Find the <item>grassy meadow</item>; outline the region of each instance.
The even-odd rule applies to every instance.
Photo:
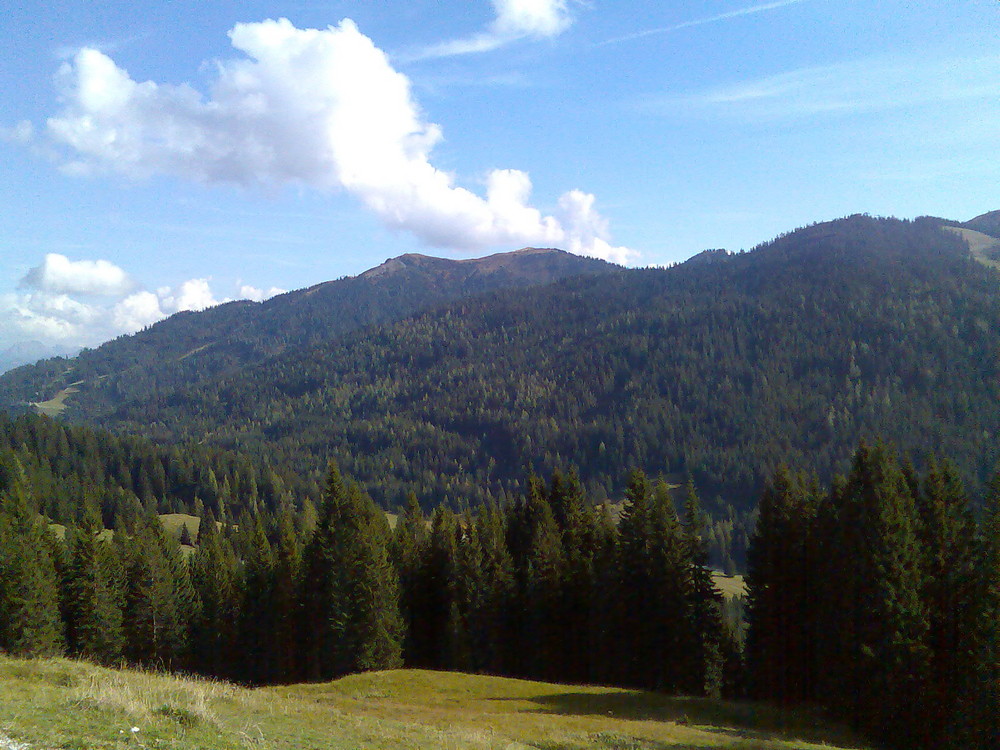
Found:
[[[329,683],[250,689],[216,681],[178,678],[146,672],[107,669],[67,659],[18,659],[0,656],[0,747],[4,750],[44,748],[157,748],[225,750],[232,748],[295,748],[304,750],[426,748],[519,750],[525,748],[556,750],[715,748],[754,750],[859,747],[845,731],[826,725],[808,713],[785,711],[758,704],[669,697],[659,694],[600,687],[582,687],[452,673],[406,670],[358,674]]]

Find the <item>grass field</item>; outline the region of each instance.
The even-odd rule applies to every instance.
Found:
[[[610,688],[571,686],[450,673],[404,670],[355,675],[335,682],[250,690],[219,682],[184,679],[126,670],[111,670],[62,659],[20,660],[0,655],[0,750],[56,748],[155,748],[225,750],[229,748],[327,750],[368,748],[382,750],[421,748],[524,750],[565,750],[703,748],[754,750],[858,747],[844,731],[826,726],[809,713],[784,711],[757,704],[679,698]]]
[[[960,235],[968,244],[972,255],[981,263],[995,269],[1000,270],[1000,262],[989,257],[989,253],[1000,246],[1000,241],[988,235],[969,229],[954,227],[945,227],[950,231]]]
[[[51,417],[59,416],[66,408],[66,400],[73,394],[80,390],[74,386],[81,385],[84,381],[78,381],[59,391],[53,398],[43,402],[35,402],[30,405],[36,409],[38,413]]]

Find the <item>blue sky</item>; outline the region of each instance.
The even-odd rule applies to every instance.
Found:
[[[10,3],[1,16],[0,85],[0,350],[26,340],[68,350],[139,329],[173,312],[242,297],[256,298],[356,273],[406,251],[467,258],[525,246],[553,246],[635,265],[668,265],[709,247],[747,248],[800,225],[857,212],[908,217],[929,214],[965,219],[1000,207],[1000,4],[994,0],[945,1],[717,0],[678,2],[527,0],[268,2],[65,2]]]

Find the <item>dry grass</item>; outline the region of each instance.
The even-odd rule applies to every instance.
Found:
[[[1000,262],[989,257],[989,253],[1000,246],[1000,240],[980,232],[964,228],[954,227],[945,227],[945,229],[961,236],[968,244],[973,257],[982,264],[1000,271]]]
[[[0,738],[31,748],[153,748],[227,750],[233,748],[330,750],[448,748],[452,750],[562,750],[720,748],[760,750],[854,747],[846,733],[822,724],[810,713],[783,711],[762,705],[665,696],[611,688],[570,686],[462,674],[404,670],[355,675],[335,682],[248,690],[217,681],[179,678],[130,670],[112,670],[63,659],[21,660],[0,656]]]
[[[84,381],[79,381],[61,390],[52,398],[46,401],[40,402],[34,402],[30,404],[33,407],[40,413],[46,416],[53,417],[57,416],[63,412],[66,408],[66,401],[70,395],[77,393],[79,389],[75,387]]]

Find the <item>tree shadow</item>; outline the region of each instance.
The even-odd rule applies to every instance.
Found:
[[[815,742],[835,741],[846,746],[855,746],[859,738],[851,737],[843,728],[826,723],[816,709],[788,710],[766,704],[744,701],[732,701],[693,697],[679,697],[641,691],[614,690],[602,693],[566,692],[531,697],[531,702],[537,705],[536,712],[573,716],[597,716],[624,720],[670,722],[680,725],[697,726],[700,730],[743,740],[795,740]]]

